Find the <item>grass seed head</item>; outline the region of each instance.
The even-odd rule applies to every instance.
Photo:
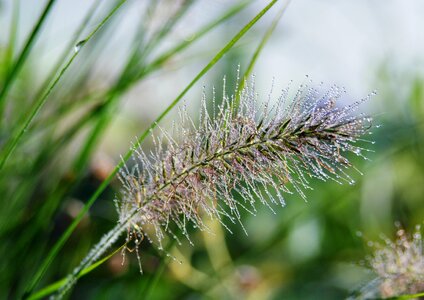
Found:
[[[149,154],[139,148],[135,149],[133,168],[123,167],[119,177],[123,184],[122,194],[116,201],[121,223],[126,223],[140,231],[151,241],[156,241],[162,249],[161,242],[167,232],[176,238],[176,233],[171,231],[171,222],[189,239],[186,226],[190,224],[201,230],[209,230],[202,220],[204,215],[218,220],[227,228],[228,221],[241,224],[240,211],[245,210],[252,214],[256,213],[257,202],[272,209],[274,205],[285,205],[285,194],[296,193],[305,198],[305,190],[310,188],[310,178],[316,178],[326,181],[330,179],[340,183],[355,183],[347,169],[352,167],[348,153],[363,157],[366,150],[358,145],[359,138],[368,133],[372,124],[372,118],[359,113],[357,108],[371,96],[346,106],[339,106],[337,101],[344,93],[343,89],[333,86],[324,94],[312,87],[301,86],[293,97],[289,97],[289,89],[284,90],[276,101],[269,100],[259,106],[255,86],[253,82],[234,96],[223,95],[222,103],[211,115],[207,109],[206,96],[203,97],[200,120],[198,127],[183,109],[180,114],[182,125],[177,130],[181,139],[176,141],[166,132],[155,138],[156,149]],[[238,107],[232,107],[238,101]]]

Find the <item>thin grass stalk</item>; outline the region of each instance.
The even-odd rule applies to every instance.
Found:
[[[58,73],[63,63],[67,57],[70,52],[75,49],[75,46],[80,39],[79,38],[81,34],[91,20],[96,10],[99,6],[101,0],[96,0],[92,5],[85,16],[77,29],[73,35],[69,42],[65,47],[63,53],[59,57],[56,64],[53,67],[51,71],[46,78],[41,86],[39,90],[36,94],[35,99],[38,99],[42,97],[44,92],[48,89],[49,83],[53,81],[54,76]]]
[[[63,279],[58,281],[36,292],[30,296],[27,300],[33,300],[42,299],[53,293],[59,289],[66,282],[66,278]],[[126,243],[111,253],[97,262],[82,270],[79,275],[79,278],[89,273],[107,261],[114,255],[118,253],[126,246]]]

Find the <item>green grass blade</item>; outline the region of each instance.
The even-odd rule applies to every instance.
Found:
[[[134,151],[133,147],[125,155],[122,160],[102,183],[78,214],[71,224],[52,248],[38,270],[32,282],[27,291],[30,293],[34,287],[39,281],[47,269],[47,268],[56,256],[89,209],[109,184],[119,170],[132,155]],[[235,45],[237,41],[241,39],[248,30],[267,12],[272,8],[278,0],[273,0],[262,10],[236,34],[229,43],[224,46],[187,86],[174,100],[138,138],[135,147],[139,146],[148,135],[167,114],[171,111],[194,84],[205,74]]]
[[[35,99],[42,97],[43,92],[47,89],[49,84],[53,79],[55,74],[59,73],[60,68],[68,55],[69,51],[74,49],[75,46],[79,39],[79,37],[90,21],[99,5],[101,0],[96,0],[92,5],[83,19],[81,23],[73,35],[71,39],[64,49],[65,49],[57,61],[56,65],[52,69],[50,73],[46,78],[41,87],[37,93]]]
[[[44,298],[49,295],[61,288],[66,282],[67,278],[64,278],[38,291],[27,298],[25,299],[31,300],[35,300]],[[108,260],[117,253],[122,250],[122,249],[127,244],[124,244],[110,254],[105,257],[97,262],[89,266],[84,269],[78,274],[78,278],[80,278],[85,275],[89,273],[101,265]]]
[[[223,22],[235,15],[247,6],[251,2],[245,1],[234,6],[227,11],[224,15],[201,28],[201,29],[192,36],[190,40],[185,40],[178,44],[161,55],[157,58],[151,63],[149,65],[143,72],[145,74],[150,72],[156,69],[164,63],[175,54],[180,52],[210,31]]]
[[[4,99],[13,82],[29,54],[39,33],[41,28],[54,4],[56,0],[49,0],[46,5],[41,15],[33,29],[23,49],[17,59],[15,64],[13,65],[5,79],[2,89],[0,91],[0,116],[2,116],[4,107]]]
[[[2,156],[0,163],[0,171],[16,147],[19,141],[27,130],[32,121],[46,101],[49,95],[65,73],[79,53],[81,51],[75,51],[75,52],[68,61],[56,77],[52,83],[49,88],[43,96],[37,100],[34,106],[26,120],[21,128],[14,135],[12,139],[8,142],[4,148],[5,150]],[[79,43],[81,47],[90,40],[95,34],[114,14],[127,0],[121,0],[112,10],[98,25],[86,38]]]
[[[142,51],[144,57],[149,54],[152,49],[165,38],[174,27],[175,24],[188,12],[189,8],[193,5],[195,1],[193,0],[186,0],[183,4],[181,8],[172,16],[170,18],[160,30],[156,33],[154,35],[152,38],[146,45]]]
[[[259,55],[268,41],[277,26],[287,7],[291,0],[289,0],[279,11],[275,18],[265,33],[263,37],[255,51],[250,60],[247,68],[243,75],[240,83],[239,84],[238,91],[242,91],[245,85],[246,81],[251,74],[259,56]],[[240,94],[236,92],[236,97],[233,106],[234,110],[239,106]]]
[[[12,65],[13,60],[13,56],[15,49],[16,44],[18,27],[19,23],[19,16],[20,2],[19,0],[15,0],[13,4],[13,8],[11,22],[8,45],[5,56],[6,74],[10,69]]]

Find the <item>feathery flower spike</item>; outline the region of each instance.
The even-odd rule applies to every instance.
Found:
[[[340,182],[355,183],[345,170],[353,166],[345,155],[349,152],[364,157],[362,153],[367,150],[355,144],[359,138],[370,130],[371,117],[353,114],[367,98],[344,107],[336,106],[336,100],[341,97],[344,91],[334,85],[326,94],[320,96],[319,91],[311,87],[300,87],[293,100],[288,101],[289,89],[285,89],[275,104],[268,101],[258,109],[254,81],[249,85],[239,93],[240,105],[236,110],[232,107],[235,97],[223,94],[222,104],[217,108],[217,112],[210,116],[206,107],[206,96],[203,97],[201,114],[198,128],[184,110],[180,112],[181,120],[184,125],[178,128],[180,140],[176,141],[166,133],[155,140],[156,149],[148,155],[139,148],[135,148],[134,167],[130,170],[124,167],[119,175],[124,187],[121,197],[116,202],[121,222],[131,218],[130,226],[139,231],[151,241],[155,240],[162,250],[161,242],[167,232],[174,236],[168,224],[175,223],[183,234],[189,239],[186,228],[188,222],[203,231],[208,229],[202,220],[202,214],[217,219],[229,230],[224,221],[240,222],[240,209],[255,214],[257,201],[272,209],[274,204],[285,205],[284,193],[297,193],[305,198],[304,190],[310,188],[309,179],[315,177],[325,181],[331,179]],[[152,227],[155,236],[146,236],[146,229]]]

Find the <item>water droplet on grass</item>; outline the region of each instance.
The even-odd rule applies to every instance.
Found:
[[[74,49],[75,53],[79,52],[82,46],[84,46],[84,44],[88,41],[86,40],[82,40],[80,41],[75,45]]]

